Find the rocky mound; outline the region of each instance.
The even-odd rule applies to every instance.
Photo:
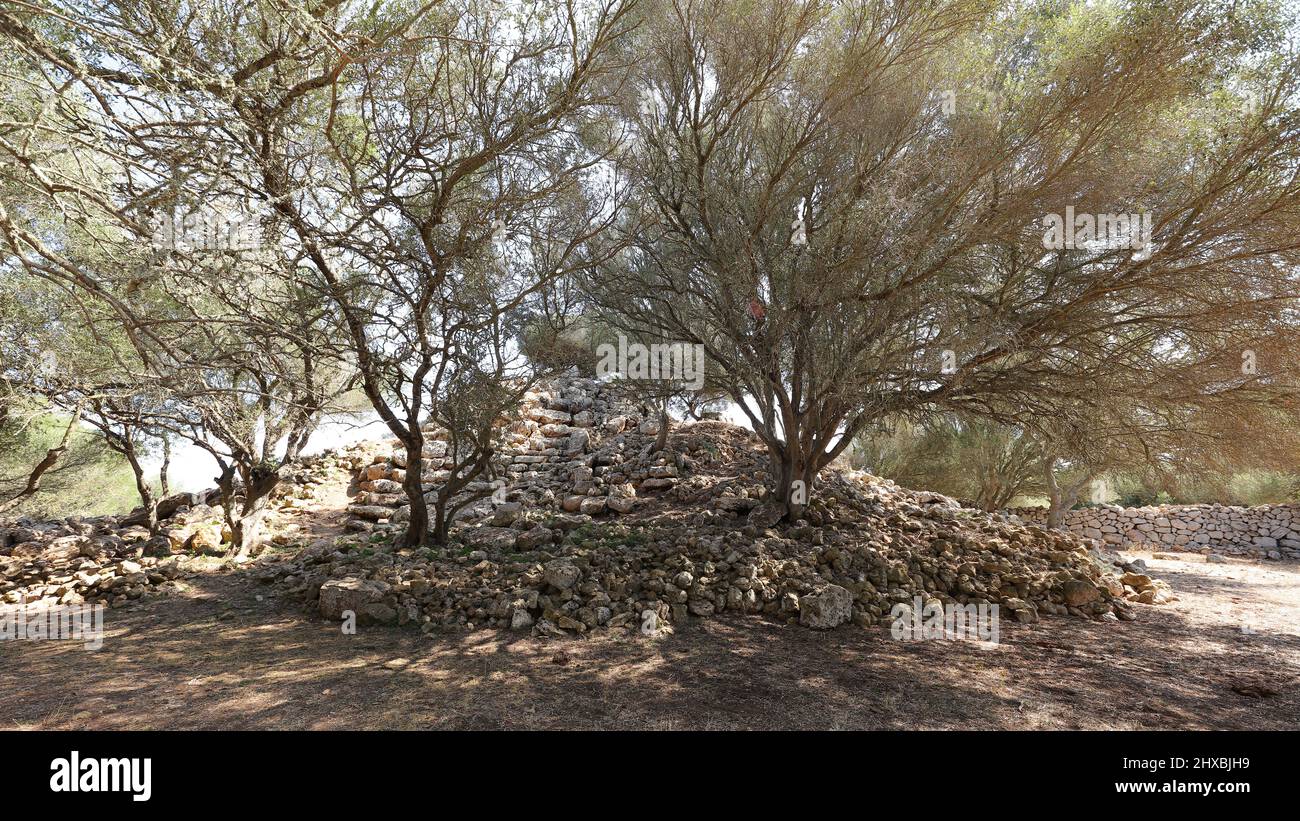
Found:
[[[0,524],[0,606],[44,606],[88,603],[119,607],[146,594],[170,590],[169,582],[192,575],[195,558],[223,555],[229,546],[220,506],[207,503],[217,495],[211,491],[197,494],[176,494],[159,504],[160,526],[158,535],[151,536],[140,511],[126,516],[74,517],[50,521],[23,519]],[[307,509],[325,482],[339,481],[340,457],[330,454],[308,459],[291,471],[273,499],[274,509],[284,511]],[[282,544],[292,540],[292,531],[282,530],[273,537]]]
[[[72,520],[58,523],[25,523],[0,530],[0,605],[75,605],[87,602],[119,606],[130,600],[139,598],[152,588],[182,576],[182,567],[175,561],[160,561],[156,555],[145,555],[150,538],[149,530],[133,526],[117,529],[103,520],[89,521]]]
[[[400,487],[407,460],[401,451],[356,459],[358,502],[351,509],[364,536],[314,544],[300,555],[268,565],[260,576],[304,596],[331,619],[352,611],[365,620],[422,624],[423,629],[509,627],[549,634],[668,623],[729,612],[767,615],[817,627],[879,624],[899,603],[996,604],[1019,621],[1031,622],[1046,614],[1115,620],[1134,618],[1131,600],[1157,604],[1168,597],[1167,588],[1101,550],[1101,543],[965,509],[947,496],[909,491],[866,474],[827,470],[804,521],[781,523],[782,508],[766,502],[766,458],[751,432],[716,421],[675,426],[665,451],[655,451],[656,422],[610,386],[572,377],[532,396],[519,419],[509,424],[498,466],[504,490],[465,511],[448,547],[405,550],[390,546],[405,517]],[[445,445],[432,430],[425,475],[426,491],[433,491],[445,476]]]
[[[625,627],[650,631],[689,619],[725,613],[756,614],[825,629],[849,622],[868,627],[886,621],[895,604],[998,604],[1006,616],[1030,623],[1047,614],[1109,620],[1134,618],[1131,602],[1162,603],[1168,588],[1102,550],[1101,542],[972,511],[938,494],[913,492],[862,473],[826,470],[803,521],[781,522],[782,507],[766,502],[767,459],[753,433],[721,422],[674,425],[665,450],[656,450],[657,418],[612,386],[570,376],[532,394],[518,418],[504,425],[495,478],[467,491],[496,491],[463,510],[447,546],[410,550],[393,547],[406,515],[400,485],[409,459],[390,444],[370,443],[302,461],[276,494],[273,508],[281,513],[314,512],[324,492],[351,480],[354,534],[303,545],[283,515],[271,541],[289,549],[265,554],[250,572],[335,619],[350,610],[365,620],[421,625],[424,630],[505,627],[552,635]],[[160,533],[152,538],[133,516],[0,525],[0,604],[95,602],[118,607],[192,573],[200,557],[224,553],[221,512],[209,493],[168,499]],[[447,476],[446,444],[435,429],[426,450],[425,489],[432,493]]]

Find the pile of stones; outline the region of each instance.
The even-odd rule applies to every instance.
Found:
[[[60,523],[21,524],[0,528],[0,605],[73,605],[92,603],[118,607],[184,575],[184,568],[176,559],[164,560],[148,552],[158,544],[152,540],[148,530],[137,526],[116,527],[112,519],[86,520],[71,519]]]
[[[610,629],[665,630],[690,619],[744,613],[824,629],[850,623],[864,627],[887,623],[895,606],[997,603],[1006,617],[1032,623],[1045,614],[1110,621],[1134,619],[1137,605],[1171,601],[1168,587],[1105,548],[1104,541],[1024,524],[1014,517],[985,515],[938,494],[911,491],[861,472],[824,470],[812,501],[793,522],[782,504],[770,500],[767,454],[754,433],[716,420],[676,425],[659,451],[657,416],[612,385],[570,375],[531,393],[518,416],[504,425],[494,480],[466,491],[496,490],[463,510],[445,546],[401,548],[405,500],[401,485],[410,459],[390,443],[367,443],[303,460],[288,470],[272,509],[287,514],[316,510],[322,495],[350,482],[352,532],[301,546],[290,524],[272,537],[292,550],[267,552],[249,572],[330,618],[417,625],[424,631],[505,628],[556,636]],[[189,557],[225,551],[221,506],[210,492],[165,501],[166,519],[152,538],[136,516],[0,525],[0,603],[93,601],[119,606],[190,572]],[[446,441],[431,429],[422,481],[431,494],[447,476]]]
[[[366,533],[314,543],[297,555],[268,562],[258,572],[263,580],[303,597],[326,617],[421,625],[422,630],[510,628],[548,636],[614,628],[651,629],[724,613],[755,614],[818,628],[886,623],[895,604],[998,604],[1005,616],[1029,623],[1046,614],[1105,620],[1132,620],[1135,602],[1157,604],[1171,599],[1168,588],[1092,540],[962,508],[957,501],[940,495],[910,491],[863,473],[827,470],[801,520],[785,522],[785,507],[767,500],[767,460],[759,442],[751,432],[717,421],[674,426],[665,451],[655,451],[656,425],[611,387],[574,377],[538,394],[510,428],[511,446],[503,455],[504,493],[469,510],[445,547],[400,548],[403,501],[388,484],[401,482],[402,453],[380,454],[359,469],[357,486],[365,499],[353,510]],[[444,465],[435,461],[424,476],[432,490]]]
[[[0,605],[41,606],[91,603],[119,607],[146,594],[169,588],[166,583],[192,575],[191,559],[201,556],[221,556],[229,550],[229,539],[216,491],[176,494],[159,503],[161,518],[157,535],[150,535],[142,510],[124,516],[72,517],[44,522],[26,518],[0,524]],[[274,496],[273,508],[282,511],[309,509],[319,493],[351,466],[356,452],[309,457],[286,472],[285,480]]]

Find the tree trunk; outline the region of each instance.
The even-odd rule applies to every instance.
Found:
[[[812,460],[806,459],[794,447],[786,447],[783,451],[772,455],[772,464],[776,482],[773,498],[783,503],[786,507],[785,519],[792,522],[802,518],[814,487],[816,470],[812,465]]]
[[[436,505],[433,519],[432,542],[438,545],[445,545],[448,539],[451,515],[448,513],[445,501],[442,500]]]
[[[221,492],[225,519],[231,533],[232,559],[237,561],[246,557],[260,542],[261,523],[269,496],[279,484],[280,479],[278,471],[258,466],[240,469],[243,481],[243,497],[236,512],[237,489],[234,482],[235,466],[225,467],[217,481]]]
[[[978,499],[976,501],[981,510],[990,513],[994,512],[999,508],[1000,490],[996,483],[992,483],[986,482],[981,488]]]
[[[654,448],[654,452],[660,452],[666,450],[668,441],[670,419],[669,417],[667,400],[661,400],[659,418],[659,429]]]
[[[236,488],[235,475],[235,466],[222,464],[221,472],[215,479],[219,491],[223,517],[232,534],[232,545],[235,525]]]
[[[424,462],[423,453],[423,437],[417,426],[415,433],[408,436],[404,443],[407,450],[407,465],[403,486],[410,508],[410,515],[406,531],[403,537],[402,546],[409,547],[421,547],[428,541],[430,520],[428,505],[424,496],[422,478]]]
[[[159,524],[157,504],[151,489],[145,476],[143,467],[139,460],[132,439],[126,438],[123,442],[123,453],[132,469],[138,494],[141,500],[145,521],[151,535],[159,535]]]
[[[1086,478],[1073,484],[1067,489],[1062,489],[1056,479],[1054,469],[1056,459],[1050,456],[1045,462],[1045,481],[1049,496],[1049,506],[1047,518],[1047,528],[1052,529],[1062,529],[1062,519],[1064,512],[1073,506],[1082,487],[1088,480]]]
[[[1051,493],[1049,497],[1049,508],[1047,518],[1047,527],[1050,529],[1061,529],[1062,503],[1062,498],[1059,490]]]
[[[238,517],[229,518],[232,536],[233,558],[237,561],[246,557],[260,543],[262,520],[264,516],[269,493],[256,498],[246,496]]]
[[[48,450],[46,456],[33,468],[28,477],[25,487],[17,494],[0,505],[0,510],[37,493],[40,489],[42,476],[56,464],[66,451],[74,428],[80,419],[83,406],[79,403],[57,447]]]
[[[168,475],[171,458],[171,448],[170,439],[164,435],[162,439],[163,451],[163,457],[159,472],[160,490],[160,496],[165,499],[170,495]]]
[[[467,488],[486,474],[490,480],[495,474],[490,468],[495,449],[491,444],[492,426],[478,431],[478,436],[462,438],[453,434],[448,452],[453,463],[449,476],[439,487],[433,499],[432,512],[433,531],[431,537],[434,544],[445,545],[448,541],[450,529],[460,511],[471,504],[490,495],[490,491],[468,494]]]
[[[146,525],[151,535],[155,536],[159,534],[160,530],[159,520],[156,501],[152,498],[152,494],[146,484],[139,490],[146,517]]]

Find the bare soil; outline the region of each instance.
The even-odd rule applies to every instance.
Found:
[[[898,642],[883,628],[842,627],[826,633],[745,616],[699,620],[657,640],[622,634],[570,640],[547,640],[492,630],[427,636],[408,628],[363,626],[352,636],[237,570],[200,574],[171,595],[144,599],[106,613],[103,649],[93,652],[66,641],[0,642],[0,728],[53,729],[1124,729],[1136,728],[1295,729],[1300,726],[1300,565],[1233,561],[1208,565],[1199,555],[1166,562],[1145,557],[1153,575],[1168,580],[1181,600],[1161,607],[1140,606],[1137,622],[1093,623],[1051,617],[1031,626],[1002,621],[1000,645],[948,641]]]

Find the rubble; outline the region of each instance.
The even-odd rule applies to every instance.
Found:
[[[272,505],[284,515],[312,510],[321,491],[351,482],[350,533],[302,546],[288,524],[272,540],[291,549],[261,556],[252,574],[333,620],[352,612],[362,621],[418,626],[425,631],[499,628],[555,637],[618,628],[658,636],[691,619],[734,614],[760,616],[817,629],[884,624],[893,606],[920,596],[925,603],[996,604],[1025,624],[1050,615],[1113,621],[1135,619],[1134,603],[1159,604],[1173,599],[1167,586],[1145,574],[1145,567],[1106,552],[1102,542],[968,509],[940,494],[910,491],[865,473],[827,468],[800,520],[787,521],[785,506],[768,499],[768,458],[755,434],[716,420],[673,426],[665,451],[656,451],[657,420],[611,385],[571,376],[531,395],[518,417],[504,424],[496,479],[465,491],[495,490],[462,510],[445,546],[400,548],[405,497],[400,490],[411,460],[391,444],[370,443],[303,460],[289,472]],[[0,527],[0,597],[7,601],[91,599],[119,605],[185,573],[188,557],[226,551],[220,508],[205,496],[177,504],[157,535],[114,518]],[[425,451],[424,490],[433,494],[446,474],[446,444],[434,433]]]
[[[666,451],[654,451],[657,422],[613,386],[572,376],[531,395],[515,421],[506,422],[497,470],[505,482],[495,496],[466,507],[445,547],[399,548],[404,497],[390,492],[410,463],[400,448],[354,460],[360,534],[316,545],[270,570],[274,582],[332,612],[318,593],[333,579],[370,579],[384,585],[398,624],[417,624],[425,630],[493,628],[531,631],[541,636],[576,635],[599,629],[660,630],[676,622],[725,614],[755,614],[823,630],[851,622],[866,627],[885,622],[892,607],[921,595],[926,601],[1000,604],[1018,621],[1033,622],[1046,615],[1132,620],[1132,602],[1160,603],[1171,599],[1167,586],[1128,569],[1123,558],[1105,552],[1101,542],[973,511],[940,494],[913,492],[864,473],[825,470],[803,520],[787,523],[785,506],[767,500],[768,462],[753,433],[715,420],[673,426]],[[445,444],[436,438],[426,447],[425,494],[435,492],[447,468]]]
[[[159,502],[159,533],[153,537],[143,524],[147,519],[140,509],[124,516],[70,517],[62,520],[38,521],[25,518],[0,523],[0,606],[61,605],[88,603],[118,607],[149,594],[173,588],[169,583],[193,575],[190,560],[203,556],[222,556],[229,550],[229,534],[225,532],[223,516],[216,491],[176,494]],[[312,456],[289,470],[271,502],[275,510],[306,509],[326,484],[340,481],[340,471],[349,469],[353,454]]]
[[[152,544],[147,530],[131,527],[114,531],[112,521],[72,519],[62,523],[22,523],[0,529],[0,606],[105,604],[114,607],[121,606],[185,575],[183,567],[175,560],[162,560],[146,553]]]

